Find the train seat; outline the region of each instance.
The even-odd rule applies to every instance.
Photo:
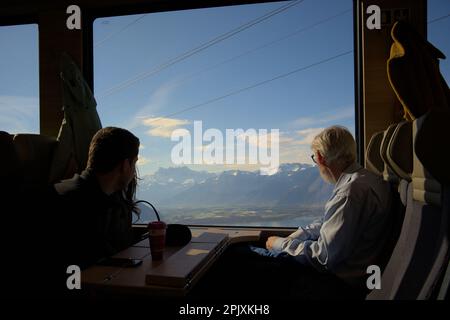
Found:
[[[367,166],[369,170],[383,177],[384,180],[390,183],[392,191],[392,200],[389,224],[386,231],[385,244],[377,262],[381,269],[384,270],[390,258],[399,237],[404,218],[406,201],[405,201],[407,189],[405,187],[404,178],[408,179],[408,168],[403,171],[404,175],[400,176],[392,167],[390,160],[394,159],[401,167],[403,158],[407,158],[412,156],[412,147],[406,147],[405,151],[400,158],[394,151],[392,147],[399,144],[406,145],[411,144],[410,135],[404,130],[398,130],[405,127],[404,123],[390,125],[385,131],[378,132],[373,135],[368,145],[367,152]]]
[[[436,292],[435,287],[442,277],[442,268],[448,264],[448,207],[442,205],[442,199],[443,195],[441,185],[427,170],[417,156],[414,144],[411,160],[404,156],[398,157],[399,153],[392,153],[386,159],[391,169],[401,175],[402,180],[407,182],[405,217],[402,226],[400,235],[381,279],[381,289],[375,289],[368,295],[368,299],[422,299],[433,298]],[[426,119],[426,115],[415,120],[412,124],[411,137],[413,142],[418,134],[423,123]],[[407,137],[410,133],[408,128],[409,124],[398,125],[397,135]],[[391,150],[395,151],[395,141],[391,141]]]
[[[46,136],[37,134],[15,134],[13,137],[13,142],[19,163],[22,183],[29,186],[44,186],[48,184],[48,181],[50,169],[50,164],[55,150],[58,143],[56,138]]]
[[[366,165],[367,169],[376,174],[382,177],[384,169],[384,163],[380,153],[381,143],[384,135],[384,131],[380,131],[373,134],[371,138],[367,147],[367,152]]]

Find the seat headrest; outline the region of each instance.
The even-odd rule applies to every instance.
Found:
[[[418,157],[416,147],[418,143],[414,143],[412,180],[413,192],[413,200],[419,201],[438,206],[441,206],[441,185],[428,171]],[[420,136],[420,131],[426,117],[426,115],[416,119],[413,123],[413,139],[416,140],[416,137]],[[424,150],[420,148],[424,148],[422,143],[426,143],[420,140],[425,138],[423,137],[419,139],[420,150],[419,154],[423,155]],[[443,156],[441,152],[438,156],[435,150],[434,155],[436,158],[426,159],[431,162],[431,159],[434,161]],[[433,138],[427,141],[428,144],[434,144]],[[430,166],[434,168],[433,165]]]
[[[403,106],[406,119],[411,121],[422,116],[430,109],[446,109],[450,104],[450,94],[446,83],[439,70],[439,59],[444,59],[445,55],[430,43],[411,26],[404,22],[396,22],[393,27],[391,34],[393,42],[389,58],[387,64],[389,82],[399,100]]]
[[[381,143],[380,150],[380,155],[384,163],[384,165],[383,176],[384,180],[395,183],[399,182],[398,181],[398,177],[395,175],[390,166],[388,157],[387,156],[388,146],[391,138],[396,128],[397,124],[392,124],[384,131],[383,136]]]
[[[411,181],[411,175],[413,167],[412,152],[413,154],[412,141],[412,123],[408,121],[403,121],[397,125],[393,132],[390,140],[387,147],[386,155],[388,162],[388,164],[391,169],[399,178]]]
[[[376,174],[382,176],[384,169],[384,163],[381,157],[380,152],[381,143],[383,138],[384,131],[380,131],[373,134],[371,138],[367,147],[366,167],[371,171]]]
[[[450,119],[450,110],[431,110],[422,118],[420,130],[416,131],[415,142],[415,151],[418,158],[425,167],[436,180],[445,185],[450,185],[450,170],[447,157],[445,156],[446,150],[450,150],[450,141],[447,126]]]
[[[56,138],[35,134],[15,134],[13,140],[14,145],[17,155],[19,164],[21,168],[25,185],[26,184],[37,185],[46,185],[48,182],[49,169],[55,147],[57,144]]]

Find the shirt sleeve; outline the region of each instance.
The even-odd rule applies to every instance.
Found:
[[[281,250],[290,254],[303,264],[311,265],[321,270],[327,270],[332,271],[336,266],[350,255],[355,244],[355,239],[359,233],[361,227],[359,224],[360,216],[363,210],[364,203],[359,199],[345,195],[344,196],[336,195],[326,214],[325,219],[320,229],[319,236],[316,240],[310,239],[303,241],[296,239],[282,243]]]
[[[274,241],[272,248],[273,250],[282,251],[284,247],[289,247],[293,241],[302,242],[308,240],[317,240],[320,234],[320,230],[322,225],[322,219],[319,219],[308,225],[304,227],[299,227],[299,229],[287,237],[285,238],[280,237]]]

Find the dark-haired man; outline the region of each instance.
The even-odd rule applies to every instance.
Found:
[[[60,239],[64,239],[65,255],[65,263],[77,265],[83,269],[104,257],[109,256],[130,245],[132,240],[132,214],[134,194],[136,185],[136,163],[138,159],[139,139],[130,132],[124,129],[113,127],[106,127],[97,132],[90,143],[87,167],[82,173],[54,185],[58,198],[57,219],[63,222],[62,234]]]

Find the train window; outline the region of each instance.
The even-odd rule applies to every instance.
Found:
[[[38,51],[38,24],[29,24],[27,25],[1,26],[0,33],[0,130],[12,133],[39,133],[39,78],[38,74],[39,70]]]
[[[125,127],[139,136],[142,144],[138,166],[141,178],[138,190],[138,198],[150,201],[157,207],[165,221],[201,225],[292,227],[311,222],[322,216],[324,204],[331,194],[332,186],[323,182],[311,158],[310,141],[324,127],[336,124],[343,125],[355,133],[353,31],[352,1],[288,1],[98,18],[94,22],[94,85],[99,114],[104,125]],[[138,223],[143,223],[155,217],[145,210]]]
[[[427,19],[428,23],[428,40],[441,51],[445,54],[447,58],[443,60],[440,60],[440,69],[443,76],[447,83],[450,83],[450,43],[447,36],[444,35],[447,33],[442,30],[450,30],[450,2],[446,0],[428,0],[428,15]]]

